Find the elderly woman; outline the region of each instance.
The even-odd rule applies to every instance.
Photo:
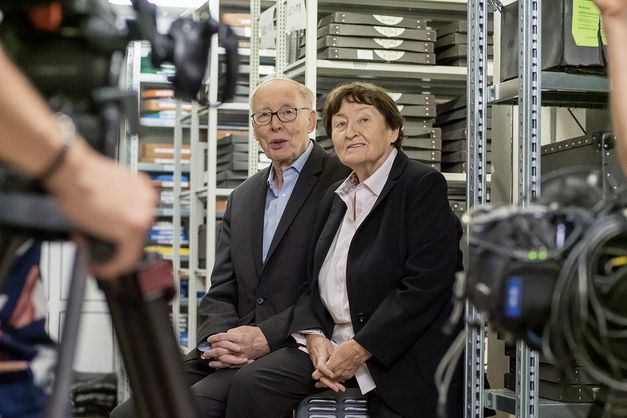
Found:
[[[229,397],[227,417],[283,418],[288,416],[301,399],[323,387],[343,392],[347,385],[355,384],[368,396],[370,417],[393,417],[432,418],[436,416],[437,392],[434,381],[435,368],[453,340],[441,331],[452,308],[451,298],[455,272],[461,269],[461,254],[459,247],[461,228],[448,203],[446,181],[439,172],[423,164],[410,160],[401,150],[403,120],[394,102],[383,88],[368,83],[354,82],[337,87],[329,94],[323,110],[323,123],[341,161],[353,171],[347,179],[327,191],[319,206],[310,264],[310,287],[298,301],[292,324],[294,346],[277,351],[253,363],[236,375]],[[462,417],[462,374],[457,372],[448,394],[448,417]]]

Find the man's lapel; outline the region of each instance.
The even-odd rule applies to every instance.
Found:
[[[293,191],[280,220],[273,238],[266,258],[266,262],[271,258],[276,248],[283,238],[293,221],[300,211],[307,198],[317,183],[324,168],[325,151],[318,145],[314,142],[314,148],[309,158],[303,167]]]
[[[250,229],[252,237],[251,242],[252,247],[251,249],[258,278],[260,276],[263,268],[262,252],[263,250],[263,236],[264,222],[265,206],[267,190],[267,180],[270,168],[267,168],[259,178],[258,184],[250,198],[251,205],[253,206],[252,216],[248,221],[250,224]]]

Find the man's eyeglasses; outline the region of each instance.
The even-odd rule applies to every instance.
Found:
[[[306,107],[299,108],[291,107],[286,107],[274,112],[264,111],[255,113],[251,115],[252,120],[254,124],[258,126],[262,126],[270,124],[272,120],[273,116],[275,116],[282,122],[289,122],[295,120],[297,117],[299,110],[310,110]]]

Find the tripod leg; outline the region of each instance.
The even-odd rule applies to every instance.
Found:
[[[75,256],[66,315],[64,322],[59,348],[59,355],[55,373],[55,379],[53,393],[46,409],[45,418],[56,418],[69,417],[70,387],[72,380],[72,372],[78,338],[81,310],[85,292],[87,272],[88,256],[86,252],[77,249]]]
[[[162,272],[157,268],[147,272],[142,272],[115,281],[99,282],[105,294],[131,386],[137,416],[141,418],[193,418],[198,416],[184,374],[180,353],[168,314],[169,310],[166,300],[167,295],[166,286],[160,278]],[[139,283],[142,274],[149,279],[151,289],[147,289]],[[143,279],[144,284],[148,281]]]

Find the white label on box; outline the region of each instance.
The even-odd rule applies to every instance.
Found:
[[[173,154],[174,152],[174,148],[168,148],[156,148],[154,149],[154,153]],[[191,154],[191,149],[187,148],[189,149],[181,149],[181,154]]]
[[[381,50],[375,50],[374,52],[381,58],[387,61],[396,61],[400,59],[405,55],[405,51],[403,51]]]
[[[373,52],[370,50],[357,49],[357,58],[361,60],[373,60]]]
[[[394,39],[374,38],[374,41],[379,45],[387,49],[397,47],[403,44],[403,40]]]
[[[175,185],[174,181],[160,181],[159,184],[160,187],[165,188],[173,188]],[[180,182],[181,188],[188,188],[189,186],[189,182]]]
[[[303,0],[287,0],[287,18],[286,31],[289,32],[300,30],[306,28],[307,17],[305,4]]]
[[[395,102],[399,100],[401,98],[402,94],[403,93],[400,93],[388,92],[388,94]]]
[[[374,26],[374,29],[381,34],[387,37],[397,37],[401,35],[405,32],[405,28],[388,27]]]
[[[402,21],[404,17],[400,17],[381,15],[372,15],[374,19],[375,19],[379,22],[386,25],[396,25]]]
[[[398,111],[401,112],[402,112],[402,111],[404,107],[404,105],[397,105]]]
[[[260,31],[260,49],[274,48],[275,44],[276,36],[276,29],[274,26],[274,21],[276,6],[273,6],[261,13],[259,21]]]

